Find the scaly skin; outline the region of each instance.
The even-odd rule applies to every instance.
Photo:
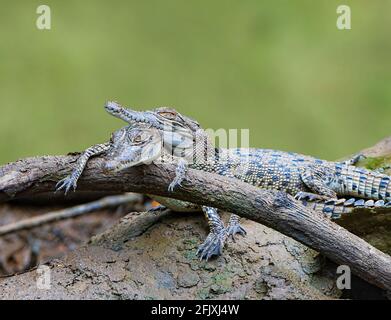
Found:
[[[161,107],[157,108],[153,111],[140,112],[131,110],[124,108],[118,103],[110,101],[106,103],[105,108],[108,113],[125,121],[132,125],[148,125],[162,132],[163,139],[165,148],[167,152],[179,157],[180,159],[177,163],[177,175],[168,188],[171,192],[176,187],[180,186],[185,176],[187,167],[194,168],[188,163],[200,163],[214,158],[217,151],[207,136],[198,123],[194,120],[178,113],[173,109],[166,107]],[[244,228],[240,225],[240,217],[233,214],[226,229],[227,236],[222,232],[215,230],[220,230],[224,225],[220,217],[216,208],[207,207],[203,206],[202,209],[208,221],[211,230],[206,242],[215,244],[213,246],[223,245],[228,235],[233,237],[236,234],[246,235]],[[221,252],[223,248],[215,248],[205,243],[199,252],[200,256],[208,259],[210,252]],[[160,202],[168,207],[172,208],[170,201],[165,201],[161,199]],[[183,203],[182,211],[188,208],[189,204]],[[194,148],[195,142],[202,148]],[[211,227],[217,224],[219,220],[219,228]],[[234,177],[227,172],[227,176]],[[170,119],[169,123],[164,119]]]
[[[115,134],[114,136],[119,138],[113,140],[112,150],[109,154],[106,169],[117,171],[143,163],[161,163],[179,161],[176,157],[171,155],[162,147],[163,143],[157,139],[148,138],[149,130],[147,134],[143,133],[143,129],[139,127],[133,128],[127,127],[120,130],[121,134]],[[209,259],[211,255],[219,255],[222,251],[228,232],[224,227],[218,214],[216,209],[209,207],[201,207],[209,221],[211,231],[204,243],[199,249],[199,253],[201,258]],[[365,201],[352,198],[346,201],[345,199],[331,200],[322,203],[318,201],[312,202],[301,200],[303,204],[323,213],[332,218],[337,218],[343,213],[352,211],[357,207],[373,208],[384,207],[384,201],[381,200],[376,202],[372,200]],[[200,208],[179,200],[157,197],[158,202],[164,203],[173,208],[180,209],[185,205],[186,211],[192,211]],[[217,162],[213,163],[209,162],[203,166],[206,172],[216,172],[217,168],[220,168],[221,164]],[[231,221],[230,227],[235,228],[240,228],[236,221]],[[246,231],[240,230],[232,230],[232,233],[243,233]],[[236,167],[224,166],[228,170]],[[232,215],[230,220],[235,219],[236,215]],[[153,154],[148,150],[156,150]],[[160,133],[155,136],[161,137]]]
[[[70,175],[58,182],[56,186],[58,191],[64,189],[66,194],[71,188],[75,190],[77,186],[77,182],[85,167],[89,158],[104,153],[110,157],[116,154],[115,161],[108,161],[106,165],[106,170],[120,170],[130,165],[125,160],[121,166],[121,159],[127,159],[128,154],[132,154],[133,160],[132,165],[144,164],[148,164],[155,160],[160,157],[160,160],[158,161],[167,161],[171,156],[168,152],[164,152],[165,157],[160,156],[163,145],[162,132],[153,128],[146,124],[138,124],[138,127],[134,128],[128,126],[113,133],[110,142],[103,144],[95,145],[87,149],[79,158],[73,171]],[[245,234],[245,230],[240,225],[236,215],[232,215],[228,228],[226,229],[220,217],[216,208],[196,205],[186,202],[178,202],[174,204],[167,198],[150,195],[149,196],[166,205],[171,209],[175,211],[203,211],[210,228],[210,233],[198,252],[201,258],[209,259],[213,255],[220,254],[223,246],[227,237],[236,233]],[[128,144],[129,139],[133,139],[132,143],[136,145],[133,147]],[[143,148],[139,148],[141,142],[143,142]],[[182,167],[178,166],[178,174]]]
[[[170,149],[165,148],[163,134],[160,130],[152,129],[144,124],[140,124],[136,127],[128,126],[115,132],[112,136],[110,150],[107,155],[108,160],[106,164],[106,170],[118,171],[133,166],[141,164],[157,163],[183,163],[184,159],[172,154]],[[227,237],[238,233],[244,235],[246,232],[240,225],[236,215],[232,215],[228,229],[225,228],[216,208],[205,206],[195,206],[196,211],[202,210],[208,222],[210,228],[210,232],[205,241],[200,247],[198,251],[200,258],[208,260],[213,255],[217,255],[221,253]],[[151,197],[166,205],[170,208],[182,211],[194,211],[194,205],[183,201],[178,209],[179,201],[173,205],[166,197],[167,202],[163,197],[157,197],[151,195]],[[182,165],[177,165],[177,175],[182,169]],[[185,155],[191,156],[191,153],[186,152]]]
[[[119,130],[120,134],[115,134],[112,143],[111,151],[108,155],[109,159],[106,168],[110,170],[119,170],[143,163],[176,163],[182,160],[182,159],[172,155],[163,147],[163,142],[159,133],[155,133],[155,138],[150,138],[150,130],[146,132],[143,128],[138,127],[134,128],[128,126]],[[196,169],[208,172],[237,177],[243,176],[243,170],[246,170],[243,181],[264,189],[274,189],[289,192],[299,192],[306,187],[304,182],[297,182],[301,176],[301,167],[297,168],[296,162],[301,164],[307,161],[314,165],[310,157],[305,158],[297,157],[296,154],[290,154],[293,158],[289,173],[281,180],[266,177],[266,181],[262,180],[265,169],[256,166],[260,163],[254,160],[256,158],[250,158],[249,162],[244,164],[229,160],[222,165],[221,162],[207,162],[200,164],[189,164],[190,168]],[[371,202],[366,203],[364,199],[352,202],[352,199],[347,200],[341,199],[328,199],[323,203],[328,204],[344,204],[340,201],[346,201],[346,207],[356,203],[356,206],[370,205]],[[265,150],[266,157],[270,157],[275,161],[281,160],[280,153],[286,155],[286,153],[272,150]],[[391,205],[390,201],[386,204],[383,199],[368,199],[373,200],[373,206],[378,207],[387,206]],[[362,173],[361,169],[346,163],[337,163],[329,162],[330,167],[334,166],[338,169],[341,166],[352,167]],[[385,175],[371,171],[370,173],[376,177]],[[134,137],[145,143],[133,143]],[[324,166],[326,162],[320,162],[320,160],[315,163]],[[258,173],[258,177],[252,174],[252,170]],[[270,164],[270,159],[262,160]],[[317,197],[311,200],[324,200]],[[357,159],[353,159],[349,163],[354,163]],[[156,150],[152,153],[149,149]],[[301,200],[308,200],[302,197]],[[293,179],[294,183],[290,184]],[[154,145],[153,149],[150,145]],[[270,170],[269,166],[266,170]]]
[[[85,168],[88,161],[91,157],[96,156],[102,154],[106,152],[110,149],[111,145],[110,143],[105,143],[103,144],[99,144],[92,146],[85,150],[79,158],[76,164],[75,168],[70,176],[68,176],[61,180],[56,184],[56,189],[59,190],[64,189],[66,195],[72,187],[74,191],[77,186],[77,182]]]
[[[317,199],[335,199],[339,196],[352,196],[366,199],[381,200],[391,203],[391,192],[390,177],[382,173],[353,166],[361,156],[357,156],[350,160],[343,162],[335,162],[317,159],[313,157],[290,152],[286,152],[266,149],[250,149],[246,150],[238,149],[217,149],[213,152],[205,152],[208,159],[194,163],[188,166],[205,171],[209,170],[221,174],[230,174],[241,180],[266,189],[274,189],[288,192],[300,199],[306,198]],[[141,122],[154,126],[159,129],[165,127],[175,131],[179,122],[181,129],[186,127],[193,132],[195,139],[200,136],[206,139],[194,147],[193,155],[203,154],[205,146],[209,146],[207,150],[212,150],[209,140],[203,130],[193,124],[189,126],[189,119],[180,114],[173,109],[159,108],[152,111],[147,111],[145,117],[138,111],[137,118],[132,116],[133,111],[116,104],[116,108],[123,110],[122,114],[126,113],[127,117],[122,118],[130,123]],[[216,162],[217,158],[221,166],[210,166],[207,162]],[[225,165],[231,166],[230,170],[225,169]]]
[[[176,187],[180,186],[185,176],[187,167],[196,168],[193,164],[208,162],[210,160],[214,161],[218,151],[210,141],[207,135],[196,121],[177,112],[173,109],[166,107],[161,107],[157,108],[152,111],[139,112],[124,108],[116,102],[108,101],[105,106],[106,111],[110,114],[125,121],[131,125],[148,125],[162,132],[163,139],[165,148],[167,152],[180,158],[177,164],[177,175],[168,188],[171,192]],[[233,236],[238,233],[242,235],[246,234],[245,230],[240,224],[240,217],[233,214],[229,222],[227,229],[228,236]],[[216,208],[202,207],[202,210],[207,218],[210,226],[213,225],[214,221],[219,220],[221,225],[223,224]],[[161,200],[159,201],[168,207],[172,208],[170,201]],[[215,244],[220,243],[224,243],[226,237],[220,241],[214,241]],[[225,172],[225,176],[234,177],[230,172]],[[187,210],[188,204],[184,203],[182,210]],[[208,240],[221,235],[220,235],[208,236]],[[211,228],[212,234],[216,228]],[[207,252],[204,256],[210,256]],[[203,256],[202,251],[199,255]],[[207,244],[204,248],[208,248]]]
[[[283,190],[294,195],[308,205],[314,204],[314,209],[335,217],[356,207],[360,207],[364,204],[368,207],[377,207],[386,206],[383,199],[389,202],[389,190],[384,185],[389,177],[375,172],[351,166],[357,161],[358,157],[346,162],[330,162],[298,154],[272,150],[256,149],[245,150],[239,149],[215,149],[198,123],[191,119],[181,115],[171,108],[158,108],[153,111],[137,112],[124,108],[116,103],[108,103],[105,108],[109,113],[135,125],[148,128],[157,128],[162,134],[164,144],[167,148],[172,162],[184,157],[186,161],[178,161],[177,177],[170,186],[170,190],[179,185],[185,176],[187,166],[196,169],[236,178],[262,188]],[[218,232],[223,224],[215,208],[203,207],[204,212],[208,219],[211,229],[211,236],[201,248],[201,257],[207,258],[212,254],[220,252],[226,236]],[[69,189],[69,185],[75,188],[77,179],[84,168],[86,162],[84,154],[83,160],[77,165],[75,170],[78,174],[72,174],[61,187]],[[345,206],[342,200],[334,200],[338,196],[350,195],[379,200],[375,203],[363,203],[350,198]],[[232,234],[244,232],[234,214],[226,231]],[[181,208],[186,210],[192,206],[188,203],[176,201],[175,209]],[[123,150],[129,148],[126,141],[115,145],[114,150],[118,149]],[[172,207],[173,199],[161,199],[158,201]],[[126,135],[132,129],[128,128],[120,134]],[[327,202],[321,201],[325,199],[334,199]],[[304,200],[316,201],[309,204]],[[375,186],[379,186],[377,194]]]

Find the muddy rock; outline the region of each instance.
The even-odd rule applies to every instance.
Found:
[[[56,260],[46,264],[50,269],[50,289],[37,289],[37,280],[40,275],[36,270],[0,280],[0,299],[149,299],[336,299],[342,294],[335,286],[334,274],[326,276],[320,272],[322,265],[322,260],[316,252],[287,237],[260,224],[247,220],[242,223],[248,233],[246,237],[238,237],[236,242],[228,241],[222,255],[207,262],[199,260],[195,252],[207,235],[208,225],[201,214],[184,214],[172,213],[158,217],[149,213],[130,214],[108,230],[92,238],[89,243],[77,249],[60,260]],[[223,215],[224,219],[228,220],[228,215]]]

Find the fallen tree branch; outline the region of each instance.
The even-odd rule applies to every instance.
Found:
[[[65,209],[47,213],[42,215],[37,216],[32,218],[26,219],[2,226],[0,226],[0,236],[19,231],[31,229],[46,224],[55,222],[66,219],[72,218],[106,208],[112,207],[116,207],[121,205],[136,201],[140,199],[139,195],[135,194],[124,194],[126,195],[111,196],[105,197],[99,200],[85,204],[80,205]]]
[[[151,166],[142,166],[116,173],[107,173],[102,171],[104,159],[97,158],[90,161],[88,167],[78,185],[79,190],[89,191],[91,190],[148,193],[190,201],[200,204],[212,206],[236,213],[241,216],[263,224],[291,237],[320,252],[338,264],[348,265],[355,274],[367,281],[384,289],[391,290],[391,257],[378,250],[363,240],[319,214],[303,206],[286,193],[260,189],[235,179],[228,178],[213,174],[208,174],[194,170],[189,170],[184,188],[178,189],[171,193],[167,191],[167,187],[175,175],[175,169],[173,165]],[[20,160],[0,168],[0,201],[10,200],[19,197],[26,197],[53,190],[56,181],[69,173],[75,158],[71,156],[57,156],[55,157],[39,157]]]

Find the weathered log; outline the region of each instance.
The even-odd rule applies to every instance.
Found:
[[[290,196],[282,192],[267,190],[262,190],[240,181],[213,174],[207,174],[193,170],[188,171],[187,180],[183,188],[178,189],[171,193],[166,190],[175,173],[174,165],[154,165],[137,167],[114,174],[102,171],[104,159],[96,158],[89,163],[88,167],[78,185],[79,190],[89,191],[94,190],[123,192],[127,191],[160,195],[217,207],[261,223],[295,239],[320,252],[338,264],[348,265],[355,274],[367,281],[384,289],[391,290],[391,257],[375,248],[363,240],[319,214],[304,207]],[[20,160],[0,168],[0,201],[6,201],[18,197],[29,196],[53,190],[56,181],[70,172],[72,164],[75,158],[71,156],[62,156],[50,157],[46,156]]]

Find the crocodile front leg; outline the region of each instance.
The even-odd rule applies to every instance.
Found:
[[[111,144],[108,141],[107,143],[94,145],[85,150],[82,155],[78,159],[75,167],[71,174],[59,181],[56,185],[56,191],[65,190],[66,195],[72,187],[74,191],[77,186],[77,182],[85,168],[88,161],[91,157],[101,154],[105,152],[110,149]]]
[[[172,192],[177,186],[182,186],[181,184],[184,179],[185,179],[187,168],[187,163],[182,157],[178,162],[176,169],[176,175],[174,179],[170,184],[168,188],[168,191]]]

